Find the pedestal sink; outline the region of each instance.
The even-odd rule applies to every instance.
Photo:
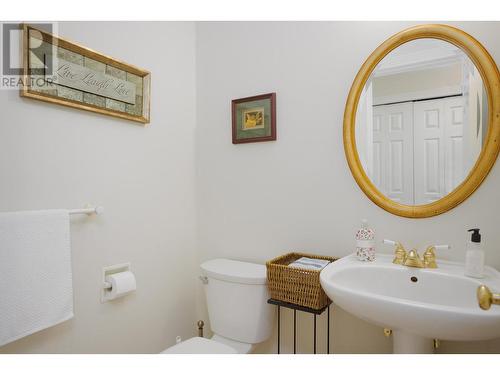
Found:
[[[320,278],[322,287],[335,304],[350,313],[366,321],[393,330],[393,353],[433,353],[432,339],[468,341],[492,339],[500,336],[500,306],[492,306],[490,310],[485,311],[479,307],[476,296],[477,286],[484,284],[496,291],[500,291],[500,273],[491,267],[485,267],[485,278],[477,279],[464,276],[464,265],[460,263],[438,260],[438,269],[426,269],[412,268],[392,263],[393,256],[379,254],[374,262],[360,262],[353,254],[330,264],[321,273]]]

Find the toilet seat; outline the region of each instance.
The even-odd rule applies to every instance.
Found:
[[[168,348],[160,353],[163,354],[237,354],[237,351],[233,348],[225,344],[204,338],[200,337],[194,337]]]

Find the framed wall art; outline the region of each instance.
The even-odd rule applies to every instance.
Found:
[[[232,144],[267,141],[271,141],[276,140],[276,93],[270,93],[261,95],[232,100]]]
[[[115,59],[28,25],[23,24],[23,85],[20,92],[20,96],[99,113],[146,124],[150,122],[150,92],[151,74],[147,71]]]

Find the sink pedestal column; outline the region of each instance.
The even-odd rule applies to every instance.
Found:
[[[393,354],[434,354],[433,341],[434,340],[416,335],[406,332],[398,330],[394,330],[393,333]]]

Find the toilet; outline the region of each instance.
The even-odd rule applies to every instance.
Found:
[[[256,344],[266,341],[270,337],[274,320],[272,306],[267,303],[269,297],[267,289],[266,269],[264,265],[225,259],[212,259],[200,265],[206,296],[210,325],[214,334],[211,339],[196,337],[188,339],[165,350],[162,354],[243,354],[250,353]]]

